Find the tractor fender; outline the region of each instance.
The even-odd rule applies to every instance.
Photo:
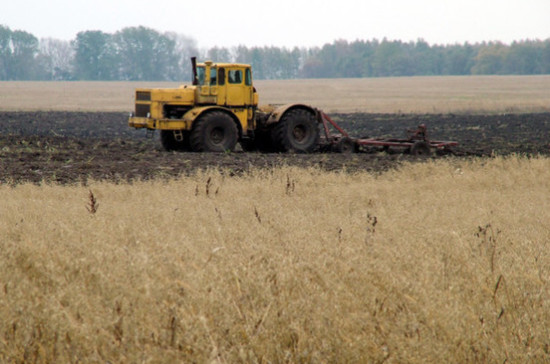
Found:
[[[229,109],[222,107],[214,105],[209,106],[195,107],[184,114],[182,118],[187,124],[192,126],[195,121],[202,115],[206,113],[211,111],[218,110],[230,115],[233,120],[236,124],[240,133],[241,131],[241,126],[239,120],[235,114]]]
[[[286,113],[291,110],[296,109],[300,109],[305,110],[309,112],[313,115],[317,115],[318,111],[317,109],[309,105],[303,104],[298,104],[287,104],[276,107],[270,114],[266,122],[266,125],[270,125],[279,122]]]

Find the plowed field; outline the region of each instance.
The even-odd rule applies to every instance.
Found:
[[[361,153],[346,155],[331,153],[297,154],[271,154],[235,152],[224,154],[166,152],[161,147],[157,135],[148,135],[144,130],[135,130],[127,127],[127,113],[99,112],[1,112],[0,117],[0,181],[4,183],[34,182],[85,183],[91,179],[105,179],[115,181],[129,181],[194,173],[197,169],[222,168],[230,174],[240,174],[252,168],[266,168],[283,165],[320,167],[327,170],[366,171],[382,171],[396,166],[404,160],[416,160],[412,156],[391,150],[387,153],[374,149]],[[496,154],[504,155],[513,153],[550,155],[550,113],[529,114],[481,115],[411,115],[347,113],[330,116],[354,137],[404,137],[406,129],[412,129],[422,122],[428,125],[430,139],[459,141],[460,146],[454,149],[454,156],[490,156]]]

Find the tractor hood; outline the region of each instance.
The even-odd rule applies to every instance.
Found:
[[[197,87],[195,86],[184,85],[178,88],[168,89],[162,89],[158,88],[148,89],[142,88],[136,89],[135,96],[135,116],[159,119],[164,118],[164,105],[171,105],[177,107],[183,107],[193,105],[195,104],[195,94]]]
[[[185,85],[178,88],[168,89],[164,88],[142,89],[136,89],[136,101],[153,102],[164,102],[175,103],[192,104],[194,101],[196,86]]]

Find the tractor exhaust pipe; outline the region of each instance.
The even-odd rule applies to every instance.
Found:
[[[192,85],[198,85],[197,65],[196,61],[196,57],[191,57],[192,71],[193,76]]]

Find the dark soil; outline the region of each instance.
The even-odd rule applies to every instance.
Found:
[[[229,174],[241,174],[253,168],[269,168],[286,165],[308,167],[313,166],[328,170],[365,171],[380,172],[396,166],[403,161],[417,159],[399,150],[390,150],[387,154],[374,149],[351,155],[332,153],[295,154],[272,154],[235,152],[227,154],[166,152],[161,148],[158,133],[152,135],[143,130],[135,130],[127,126],[127,113],[39,112],[2,112],[0,116],[0,182],[14,184],[24,182],[86,183],[89,179],[119,181],[143,180],[159,177],[168,177],[194,173],[197,169],[220,168]],[[451,156],[487,156],[517,153],[532,155],[550,155],[550,113],[539,114],[475,115],[405,115],[356,113],[352,114],[334,114],[330,116],[354,137],[405,137],[407,129],[413,129],[421,123],[427,124],[430,139],[459,141],[460,145],[454,148]]]

